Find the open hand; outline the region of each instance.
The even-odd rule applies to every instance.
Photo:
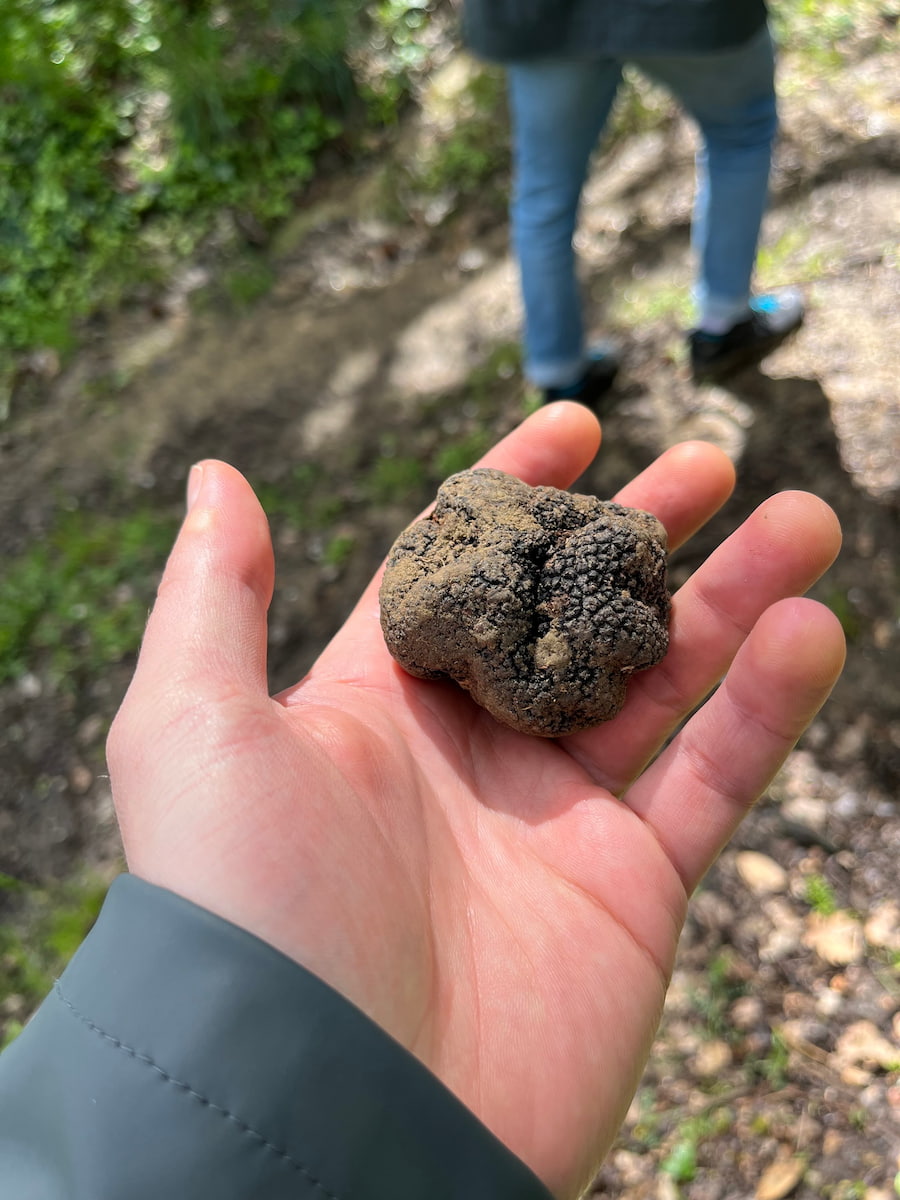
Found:
[[[624,711],[604,726],[558,741],[530,738],[498,724],[453,684],[413,680],[391,660],[380,634],[376,579],[306,678],[274,699],[266,687],[266,616],[275,574],[266,520],[247,482],[225,463],[205,462],[191,475],[190,509],[167,566],[130,690],[109,736],[110,773],[130,869],[257,934],[331,983],[416,1055],[561,1197],[577,1194],[610,1146],[639,1079],[659,1018],[688,896],[825,699],[841,668],[844,650],[840,625],[827,608],[799,597],[837,554],[841,534],[831,509],[806,493],[770,497],[703,565],[674,597],[669,655],[657,666],[632,678]],[[615,498],[658,515],[676,548],[721,506],[734,485],[730,460],[713,446],[696,441],[667,451]],[[566,487],[590,464],[599,443],[599,427],[587,409],[564,401],[539,410],[482,460],[532,483]],[[722,684],[655,758],[662,744],[724,675]]]

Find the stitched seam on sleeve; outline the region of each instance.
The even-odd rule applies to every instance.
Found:
[[[329,1200],[341,1200],[338,1196],[326,1187],[309,1169],[292,1157],[289,1153],[272,1142],[229,1110],[217,1104],[191,1086],[168,1073],[148,1056],[141,1053],[104,1030],[79,1011],[64,994],[58,980],[54,987],[57,996],[76,1019],[101,1039],[126,1055],[148,1067],[169,1084],[188,1095],[192,1099],[235,1125],[242,1134],[256,1142],[300,1173]]]

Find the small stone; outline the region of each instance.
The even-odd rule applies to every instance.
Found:
[[[732,1005],[729,1011],[729,1017],[731,1025],[738,1030],[747,1031],[753,1029],[761,1023],[764,1014],[762,1002],[755,996],[747,996],[739,997]]]
[[[787,872],[769,856],[753,851],[745,851],[736,854],[735,865],[738,873],[748,888],[756,895],[765,895],[785,892],[788,881]]]
[[[786,819],[800,825],[805,825],[814,830],[821,831],[826,825],[830,809],[826,800],[816,797],[799,796],[784,803],[781,810]]]
[[[649,513],[548,487],[532,487],[498,470],[477,469],[454,474],[440,487],[433,512],[401,533],[389,555],[380,592],[382,630],[390,653],[408,673],[423,679],[452,678],[497,720],[523,733],[554,738],[586,729],[615,716],[625,702],[627,682],[633,672],[656,664],[667,651],[669,604],[666,580],[666,533],[660,522]]]
[[[69,771],[68,780],[69,790],[76,795],[83,795],[88,792],[93,782],[93,773],[86,765],[77,762]]]
[[[690,1069],[695,1076],[702,1078],[716,1077],[732,1065],[733,1057],[730,1046],[722,1040],[714,1039],[701,1045],[690,1063]]]
[[[618,1172],[623,1186],[633,1186],[641,1182],[646,1176],[647,1166],[643,1156],[623,1148],[615,1151],[612,1158],[613,1165]]]
[[[16,687],[20,695],[24,698],[29,700],[38,698],[42,695],[43,689],[43,685],[39,677],[33,673],[28,672],[19,677],[16,683]]]
[[[754,1194],[754,1200],[782,1200],[796,1188],[803,1178],[806,1168],[806,1162],[803,1158],[793,1157],[775,1160],[763,1173]]]
[[[824,1157],[833,1157],[839,1153],[844,1145],[845,1139],[843,1134],[839,1131],[835,1129],[827,1129],[823,1135],[822,1152]]]
[[[846,965],[861,961],[865,952],[865,945],[862,928],[859,922],[845,912],[838,911],[829,915],[811,914],[807,923],[807,928],[803,938],[803,944],[812,949],[825,961],[834,965]]]
[[[897,902],[890,900],[877,905],[873,909],[865,923],[864,930],[866,941],[871,945],[893,951],[900,951],[900,906]]]
[[[679,1200],[679,1194],[678,1189],[673,1179],[667,1174],[663,1173],[658,1176],[656,1194],[656,1200]]]
[[[900,1046],[889,1039],[870,1020],[859,1020],[848,1026],[837,1040],[833,1056],[835,1062],[871,1069],[893,1070],[900,1066]]]
[[[79,726],[76,735],[77,742],[82,746],[90,746],[98,742],[103,736],[106,725],[106,719],[100,714],[92,714],[83,720]]]
[[[760,959],[765,962],[779,962],[795,952],[800,943],[803,932],[803,922],[786,899],[780,896],[773,896],[766,900],[762,906],[762,911],[770,924],[765,938],[761,939],[759,949]]]

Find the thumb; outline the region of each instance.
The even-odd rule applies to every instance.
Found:
[[[267,611],[274,583],[274,560],[267,520],[249,484],[239,472],[225,463],[209,460],[193,466],[188,483],[188,511],[166,565],[146,630],[128,700],[135,694],[151,705],[174,693],[196,696],[199,691],[212,700],[224,691],[266,692]]]

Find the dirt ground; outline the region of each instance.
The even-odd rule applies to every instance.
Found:
[[[684,292],[690,279],[687,236],[693,180],[691,131],[677,121],[619,144],[592,174],[578,242],[593,319],[627,343],[626,366],[604,418],[604,450],[578,488],[606,496],[674,441],[700,436],[721,445],[737,463],[740,484],[725,510],[671,562],[676,585],[763,497],[787,487],[813,490],[836,508],[846,533],[843,554],[815,593],[839,613],[851,640],[847,669],[828,705],[693,901],[662,1029],[637,1100],[594,1190],[598,1198],[718,1200],[891,1197],[900,1163],[900,599],[900,356],[900,53],[862,49],[856,61],[826,87],[792,90],[786,57],[782,137],[764,242],[781,250],[765,282],[801,282],[809,299],[809,320],[793,342],[722,388],[694,388],[687,378],[677,305],[653,307],[653,298]],[[270,636],[272,687],[297,679],[336,627],[394,536],[433,492],[440,450],[484,431],[500,436],[521,419],[526,392],[505,348],[516,341],[520,313],[502,209],[473,200],[442,224],[385,221],[368,215],[369,173],[324,183],[271,252],[273,287],[252,305],[193,304],[194,275],[175,282],[170,294],[87,330],[83,349],[60,372],[40,359],[23,378],[0,436],[0,554],[12,557],[43,535],[61,510],[122,511],[148,503],[177,515],[188,465],[202,456],[227,458],[260,486],[286,487],[299,466],[314,463],[342,507],[329,537],[345,535],[353,551],[336,562],[323,555],[322,532],[272,517],[279,571]],[[35,881],[64,877],[87,865],[111,870],[119,853],[102,751],[105,732],[129,678],[128,662],[70,696],[52,683],[37,660],[25,676],[0,690],[0,870]],[[377,504],[363,483],[379,460],[432,463],[408,488],[384,492]],[[830,904],[811,902],[811,883],[826,883]]]

